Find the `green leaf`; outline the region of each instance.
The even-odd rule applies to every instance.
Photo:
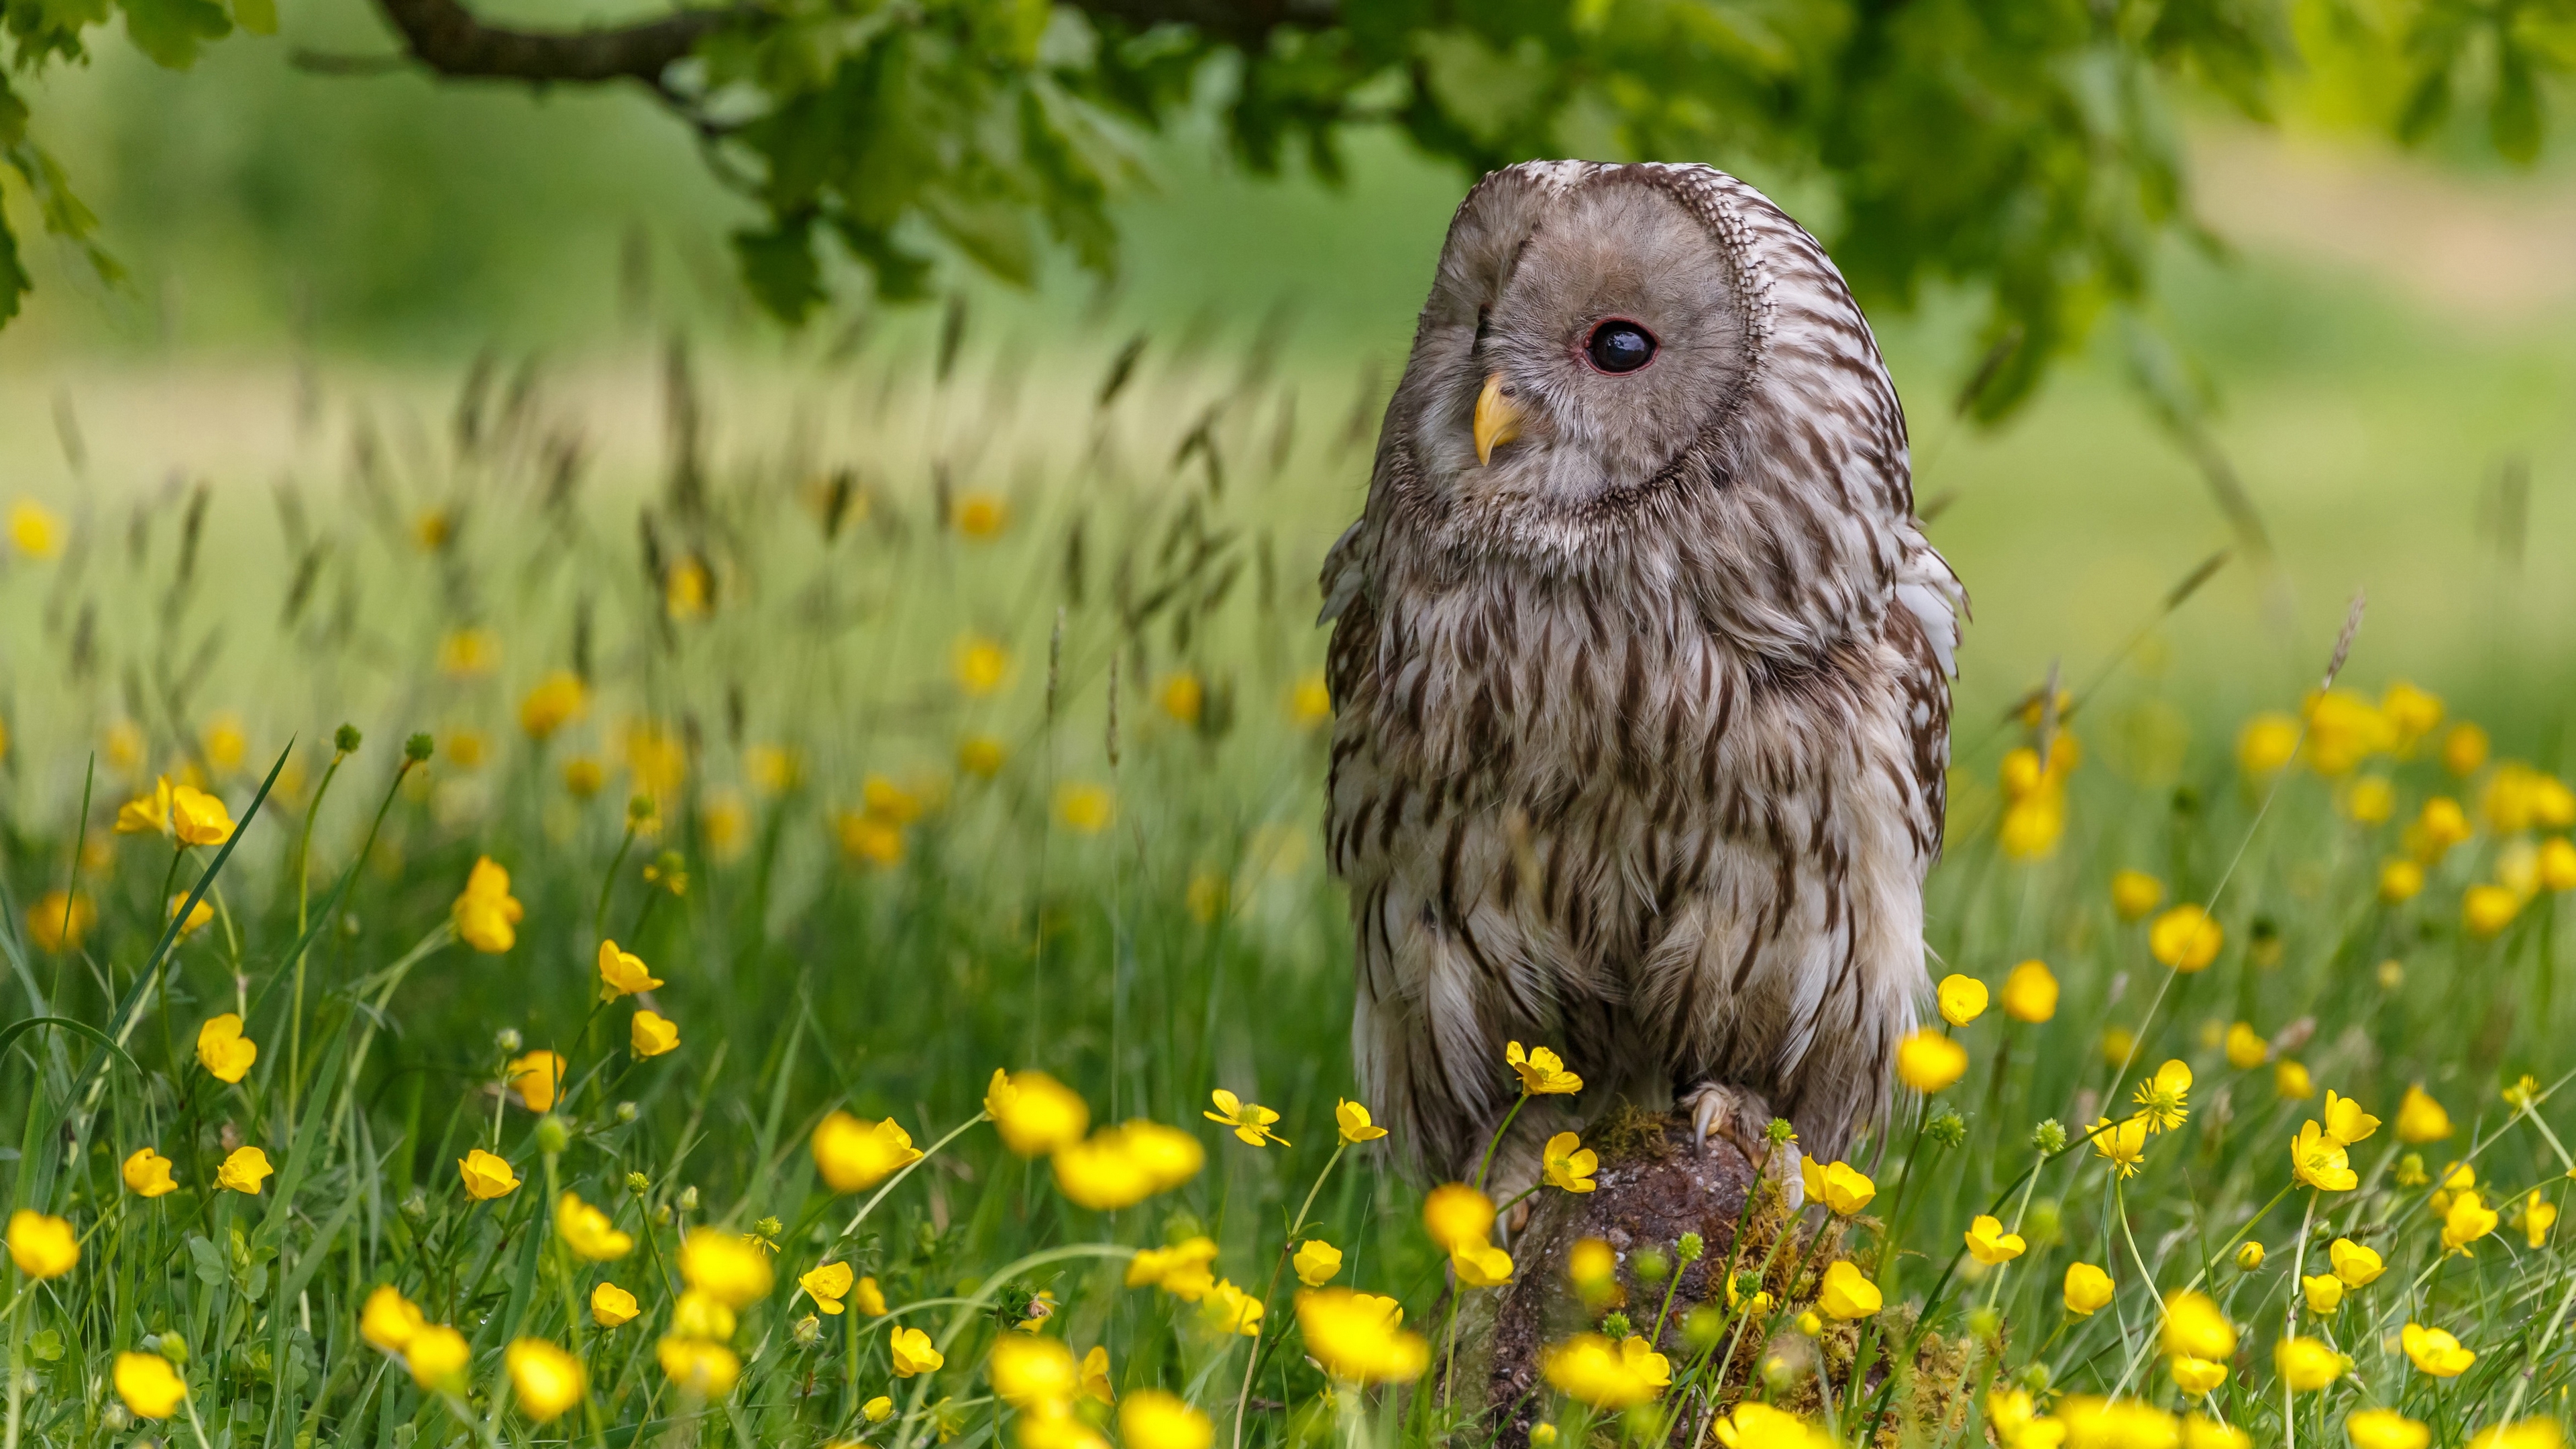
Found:
[[[259,35],[274,35],[278,27],[278,16],[275,0],[231,0],[233,20],[245,31]]]
[[[763,308],[791,326],[800,325],[826,297],[812,244],[810,218],[782,219],[768,231],[738,230],[730,236],[746,285]]]
[[[193,64],[204,42],[222,38],[232,30],[232,20],[220,6],[208,0],[118,0],[125,14],[129,38],[146,56],[165,68],[184,69]]]

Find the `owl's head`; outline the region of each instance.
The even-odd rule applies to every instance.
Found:
[[[1574,556],[1618,542],[1641,518],[1755,542],[1732,524],[1721,491],[1770,493],[1802,487],[1789,475],[1742,479],[1775,444],[1805,480],[1891,521],[1908,513],[1902,415],[1857,305],[1815,240],[1751,188],[1708,167],[1550,162],[1521,164],[1486,176],[1458,209],[1419,323],[1406,376],[1389,410],[1385,446],[1400,451],[1405,490],[1433,532],[1477,551]],[[1780,509],[1761,509],[1745,528],[1778,529]]]

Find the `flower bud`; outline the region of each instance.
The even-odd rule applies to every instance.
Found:
[[[1685,1232],[1678,1241],[1676,1247],[1676,1256],[1680,1264],[1686,1267],[1696,1262],[1704,1255],[1705,1247],[1704,1239],[1698,1232]]]
[[[676,1201],[677,1210],[684,1212],[695,1212],[699,1205],[699,1191],[692,1185],[683,1188]]]
[[[1662,1250],[1654,1247],[1645,1247],[1637,1250],[1631,1259],[1632,1272],[1641,1283],[1659,1283],[1666,1277],[1671,1268],[1670,1260]]]
[[[495,1044],[499,1051],[506,1054],[513,1054],[519,1052],[524,1044],[522,1034],[515,1028],[503,1028],[495,1035]]]
[[[344,723],[337,728],[334,737],[335,750],[342,755],[354,754],[360,748],[363,737],[360,731],[352,724]]]
[[[621,1124],[630,1124],[638,1119],[640,1112],[638,1104],[632,1101],[622,1101],[614,1108],[614,1119]]]
[[[792,1337],[799,1346],[811,1346],[820,1339],[820,1325],[818,1316],[809,1314],[795,1322],[792,1328]]]
[[[541,1153],[550,1156],[561,1154],[569,1147],[571,1134],[569,1124],[559,1115],[549,1113],[540,1119],[535,1128],[535,1141]]]
[[[1602,1330],[1604,1335],[1614,1340],[1624,1340],[1633,1331],[1633,1325],[1626,1315],[1620,1312],[1613,1312],[1602,1319]]]
[[[2033,1131],[2031,1141],[2034,1148],[2043,1154],[2054,1155],[2064,1150],[2068,1139],[2066,1130],[2060,1122],[2053,1118],[2041,1122]]]
[[[131,1426],[131,1417],[121,1402],[111,1401],[102,1412],[101,1421],[103,1427],[112,1433],[119,1433]]]
[[[630,1171],[625,1178],[625,1184],[630,1192],[640,1196],[650,1189],[650,1179],[641,1171]]]
[[[156,1351],[177,1367],[183,1367],[188,1363],[189,1347],[184,1338],[178,1332],[166,1332],[160,1335]]]
[[[1820,1335],[1823,1325],[1820,1317],[1813,1309],[1801,1313],[1795,1324],[1800,1334],[1812,1338]]]
[[[434,752],[434,742],[431,735],[425,732],[412,734],[406,740],[404,750],[407,760],[414,763],[426,762]]]
[[[652,1214],[652,1220],[656,1226],[668,1227],[673,1219],[673,1213],[670,1205],[666,1203],[657,1207]]]
[[[1967,1131],[1965,1121],[1955,1110],[1945,1109],[1925,1123],[1924,1134],[1926,1138],[1940,1147],[1955,1149],[1964,1143]]]
[[[416,1221],[423,1219],[427,1216],[428,1206],[425,1194],[420,1188],[416,1187],[402,1199],[398,1209],[404,1217]]]
[[[631,797],[627,805],[626,815],[630,826],[640,826],[653,819],[656,812],[654,803],[651,796],[639,793]]]
[[[1981,1306],[1971,1311],[1968,1317],[1967,1325],[1972,1336],[1980,1340],[1991,1341],[2000,1329],[2002,1320],[2000,1312],[1991,1306]]]

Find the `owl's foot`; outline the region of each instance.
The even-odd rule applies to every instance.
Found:
[[[1703,1150],[1712,1134],[1734,1145],[1748,1162],[1758,1164],[1761,1174],[1777,1183],[1787,1208],[1794,1213],[1804,1204],[1804,1191],[1794,1139],[1775,1144],[1768,1141],[1764,1130],[1773,1118],[1766,1100],[1750,1089],[1707,1080],[1681,1094],[1677,1105],[1691,1117],[1696,1145]]]

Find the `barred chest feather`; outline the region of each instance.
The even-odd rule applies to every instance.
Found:
[[[1785,668],[1741,649],[1670,593],[1580,581],[1539,581],[1504,573],[1442,589],[1393,587],[1347,611],[1334,635],[1335,730],[1327,828],[1331,864],[1350,882],[1359,953],[1357,1052],[1384,1108],[1408,1122],[1431,1162],[1457,1162],[1478,1148],[1474,1129],[1508,1103],[1492,1047],[1508,1038],[1559,1043],[1576,1069],[1650,1106],[1700,1079],[1755,1086],[1798,1125],[1811,1151],[1835,1150],[1884,1091],[1886,1065],[1922,984],[1920,883],[1938,847],[1940,760],[1924,758],[1925,723],[1947,696],[1906,609],[1888,610],[1878,638],[1835,646],[1813,665]]]

